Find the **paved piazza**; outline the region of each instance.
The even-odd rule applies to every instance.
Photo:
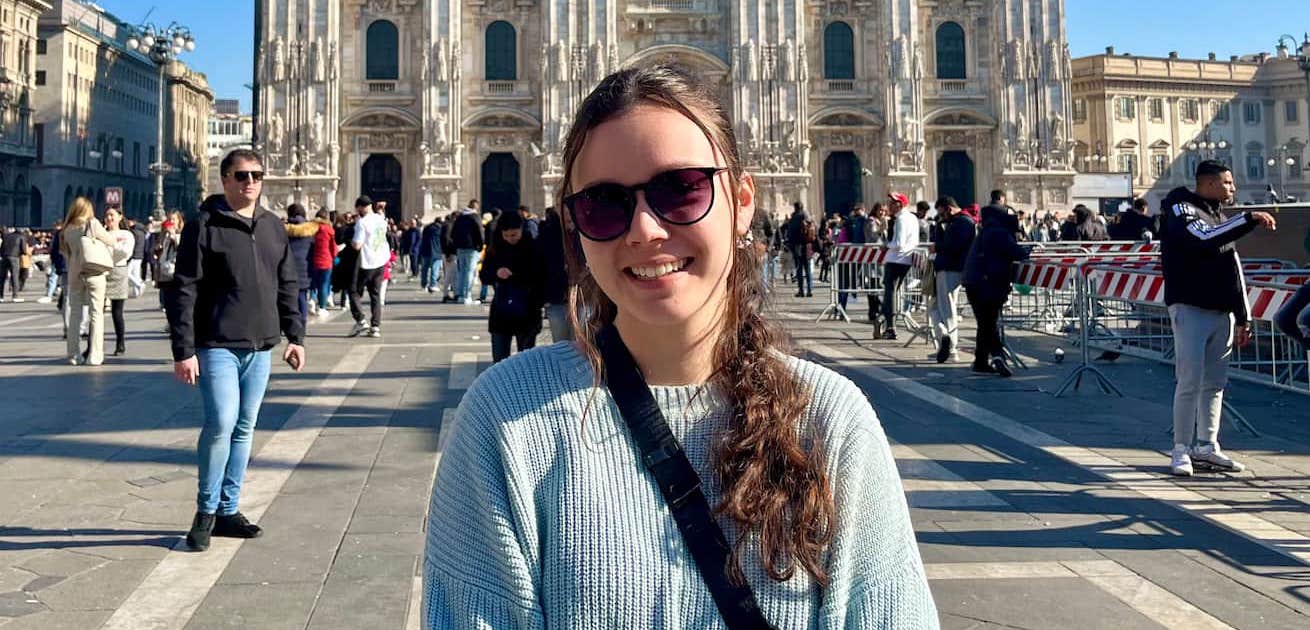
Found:
[[[128,354],[96,369],[63,365],[60,321],[54,309],[33,300],[0,307],[0,629],[417,629],[418,579],[426,507],[447,418],[478,372],[491,362],[484,307],[442,305],[403,282],[390,290],[383,339],[346,339],[348,316],[310,325],[308,370],[298,375],[276,366],[260,420],[242,508],[267,529],[264,537],[244,542],[219,538],[207,553],[187,553],[181,543],[195,506],[194,446],[200,421],[199,396],[173,380],[155,293],[128,302]],[[1265,435],[1255,439],[1225,424],[1222,441],[1251,468],[1244,475],[1204,475],[1181,481],[1166,476],[1171,372],[1167,366],[1126,358],[1103,367],[1127,394],[1113,399],[1090,387],[1065,399],[1050,396],[1070,366],[1049,364],[1057,340],[1015,333],[1010,340],[1031,366],[1009,381],[970,376],[967,364],[937,366],[923,342],[872,342],[869,326],[815,321],[825,300],[784,298],[775,306],[805,351],[856,380],[875,406],[893,444],[944,628],[1203,628],[1302,629],[1310,627],[1310,397],[1234,382],[1229,398]]]

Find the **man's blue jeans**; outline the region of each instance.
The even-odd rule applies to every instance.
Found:
[[[198,480],[197,511],[209,514],[230,515],[237,512],[241,487],[250,455],[253,434],[258,414],[269,380],[271,351],[239,350],[204,348],[197,351],[200,372],[198,382],[202,398],[205,417],[198,444]]]
[[[429,257],[421,260],[420,265],[421,266],[420,275],[421,288],[429,288],[436,290],[439,286],[439,282],[442,271],[442,265],[443,261],[441,257]]]
[[[331,293],[331,282],[332,268],[326,269],[313,269],[310,271],[311,281],[310,297],[317,302],[319,308],[324,309],[328,308],[328,304]]]
[[[458,249],[457,254],[457,276],[455,290],[457,300],[470,299],[475,269],[479,252],[474,249]]]

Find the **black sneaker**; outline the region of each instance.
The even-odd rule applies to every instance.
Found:
[[[990,365],[996,373],[1003,377],[1009,378],[1013,376],[1013,372],[1001,357],[994,357],[992,360]]]
[[[949,337],[943,337],[939,343],[939,346],[935,358],[937,363],[942,364],[946,362],[950,358],[951,352],[953,349],[953,340]]]
[[[242,513],[238,512],[231,515],[221,515],[216,517],[212,532],[213,536],[246,539],[257,538],[262,535],[262,529],[256,525],[250,523]]]
[[[195,516],[190,530],[187,535],[186,539],[189,547],[196,551],[205,551],[210,547],[211,533],[215,529],[216,519],[215,515],[201,512],[197,512]]]
[[[982,374],[992,374],[996,373],[992,366],[986,363],[974,362],[971,367],[972,372]]]
[[[890,340],[894,341],[897,340],[897,335],[895,330],[889,329],[881,334],[881,339],[886,340]]]

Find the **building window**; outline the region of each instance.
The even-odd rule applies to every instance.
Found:
[[[1226,150],[1216,154],[1215,159],[1231,169],[1233,168],[1232,154]]]
[[[485,35],[485,78],[489,81],[508,81],[517,79],[516,56],[516,36],[514,28],[511,24],[505,21],[497,21],[492,23],[487,27]]]
[[[47,81],[46,71],[38,70],[35,74],[35,86],[45,86]]]
[[[964,30],[957,22],[945,22],[939,26],[936,32],[936,75],[938,79],[966,79],[966,57],[965,34]]]
[[[854,61],[853,31],[847,23],[840,21],[831,22],[825,29],[824,38],[824,79],[855,79]]]
[[[1153,98],[1148,101],[1148,106],[1150,119],[1155,120],[1163,120],[1163,100],[1159,98]]]
[[[1119,171],[1129,173],[1135,178],[1137,175],[1137,155],[1130,153],[1123,153],[1118,156],[1118,163]]]
[[[376,20],[368,27],[366,35],[366,80],[397,80],[399,75],[399,43],[398,30],[392,22],[385,20]]]
[[[36,43],[36,55],[47,55],[47,41],[44,39],[38,39]]]
[[[1082,123],[1086,122],[1087,116],[1087,104],[1085,99],[1075,99],[1073,103],[1073,118],[1075,123]]]
[[[1212,118],[1217,122],[1227,123],[1230,119],[1230,107],[1228,102],[1212,102]]]
[[[1121,119],[1131,120],[1135,119],[1136,115],[1135,107],[1136,103],[1134,97],[1121,97],[1116,100],[1116,109],[1117,117]]]
[[[39,163],[44,163],[44,137],[45,125],[40,123],[34,125],[34,132],[36,147],[36,161]]]
[[[1169,156],[1165,154],[1154,154],[1152,157],[1152,174],[1157,179],[1167,179],[1171,177]]]
[[[1299,102],[1294,100],[1285,102],[1285,121],[1288,123],[1294,123],[1298,122],[1299,116]]]
[[[1182,119],[1193,123],[1199,119],[1199,105],[1197,101],[1193,99],[1185,99],[1180,102],[1181,114]]]
[[[1245,123],[1249,125],[1260,124],[1262,117],[1261,108],[1261,104],[1248,102],[1243,104],[1244,119]]]
[[[1248,180],[1259,180],[1264,178],[1264,159],[1262,155],[1256,154],[1248,154],[1247,161],[1247,176]]]
[[[134,142],[133,149],[133,175],[141,175],[141,142]]]

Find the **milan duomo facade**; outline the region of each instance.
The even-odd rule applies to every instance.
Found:
[[[569,122],[581,100],[605,74],[627,66],[665,60],[679,63],[717,86],[735,123],[746,167],[755,175],[764,209],[785,215],[792,200],[803,200],[811,211],[846,211],[853,201],[877,201],[892,189],[922,200],[945,194],[985,204],[988,189],[1003,188],[1016,208],[1065,209],[1073,179],[1069,103],[1070,67],[1061,0],[266,0],[259,27],[257,146],[267,157],[266,200],[277,208],[294,200],[344,210],[359,193],[389,200],[392,216],[436,216],[478,197],[486,209],[524,204],[537,211],[552,202]]]

